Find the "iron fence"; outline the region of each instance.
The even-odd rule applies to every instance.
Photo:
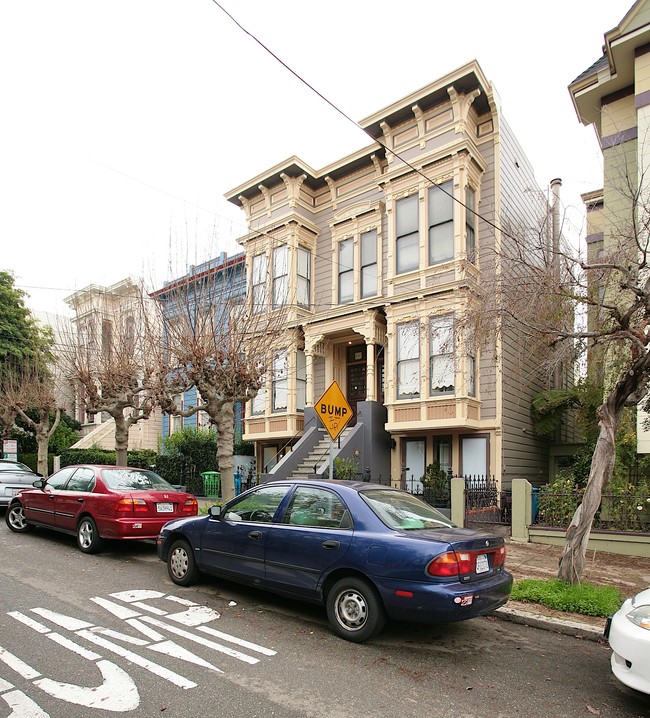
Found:
[[[610,530],[622,532],[631,532],[650,533],[650,491],[636,487],[634,490],[602,494],[600,507],[596,513],[591,528],[598,530]],[[570,490],[561,492],[555,491],[550,486],[539,489],[533,496],[533,525],[567,529],[577,508],[582,501],[583,491]]]

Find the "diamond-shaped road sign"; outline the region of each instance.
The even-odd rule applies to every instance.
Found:
[[[335,441],[348,423],[352,418],[353,413],[350,406],[336,381],[333,382],[316,403],[315,408],[325,428],[333,441]]]

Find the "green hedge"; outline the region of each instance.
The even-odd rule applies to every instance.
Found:
[[[116,452],[113,450],[105,450],[94,448],[87,449],[66,449],[61,454],[61,467],[76,464],[91,464],[110,465],[114,466],[116,463]],[[148,450],[128,451],[127,462],[128,466],[143,468],[149,468],[156,463],[158,456],[154,451]]]

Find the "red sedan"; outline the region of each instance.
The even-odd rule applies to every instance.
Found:
[[[171,519],[196,515],[198,511],[198,504],[194,495],[179,491],[153,471],[140,468],[90,465],[66,466],[48,478],[34,481],[34,487],[20,491],[11,501],[7,509],[5,518],[8,528],[17,533],[29,531],[36,525],[76,535],[79,549],[86,553],[96,553],[101,550],[106,539],[155,539],[164,524]]]

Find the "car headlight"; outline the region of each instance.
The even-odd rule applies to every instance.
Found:
[[[647,630],[650,630],[650,605],[643,605],[633,609],[627,614],[626,618],[636,625]]]

